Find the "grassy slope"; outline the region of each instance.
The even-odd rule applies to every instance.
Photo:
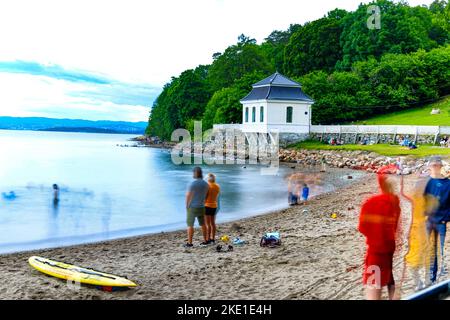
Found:
[[[377,116],[370,119],[358,121],[356,124],[378,125],[429,125],[450,126],[450,96],[446,96],[440,100],[424,107],[405,110],[383,115]],[[321,150],[362,150],[376,153],[387,156],[403,156],[410,155],[416,157],[425,157],[435,155],[450,156],[450,148],[442,148],[437,146],[423,145],[419,146],[418,149],[410,150],[407,148],[396,145],[382,144],[364,146],[360,145],[351,144],[340,146],[332,146],[316,141],[304,141],[291,146],[290,147],[298,149]],[[437,115],[430,115],[432,108],[439,108],[442,112]]]
[[[424,107],[405,110],[387,114],[374,117],[369,119],[356,122],[357,124],[380,125],[431,125],[450,126],[450,95],[440,100]],[[438,115],[431,115],[430,113],[433,108],[439,108],[442,112]]]
[[[351,144],[339,146],[333,146],[329,145],[316,141],[306,141],[295,144],[295,145],[291,147],[298,149],[323,150],[361,150],[378,153],[378,154],[388,156],[397,156],[410,155],[416,157],[425,157],[433,155],[437,155],[450,156],[450,148],[442,148],[437,146],[433,146],[423,145],[418,147],[418,149],[410,150],[408,148],[395,145],[382,144],[372,145],[357,145]]]

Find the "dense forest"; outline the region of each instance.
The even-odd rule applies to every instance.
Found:
[[[410,7],[406,2],[395,3],[389,0],[379,0],[366,5],[361,4],[355,12],[335,9],[322,18],[302,25],[291,25],[286,31],[273,31],[260,45],[251,37],[240,35],[237,43],[228,47],[223,53],[214,53],[212,64],[199,66],[194,69],[184,71],[165,85],[162,92],[155,101],[150,114],[147,134],[169,139],[173,130],[179,128],[192,129],[194,120],[203,120],[203,129],[211,128],[214,123],[241,123],[242,117],[240,100],[250,91],[252,84],[277,71],[301,83],[305,92],[315,100],[313,107],[313,124],[328,124],[349,122],[392,111],[419,105],[450,93],[450,5],[448,1],[436,0],[429,6]],[[369,15],[368,10],[369,5],[378,5],[381,11],[381,28],[367,28]]]

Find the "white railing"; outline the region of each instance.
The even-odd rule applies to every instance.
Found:
[[[425,126],[403,125],[311,125],[309,131],[310,133],[331,134],[388,134],[411,135],[450,135],[450,126]],[[232,130],[230,129],[241,130],[246,129],[246,126],[239,124],[214,124],[213,128],[216,130]],[[290,129],[293,133],[298,131],[298,127],[286,128],[288,127],[279,130],[287,133]],[[305,126],[298,126],[303,128]]]
[[[213,129],[218,130],[232,130],[230,129],[241,130],[242,128],[242,124],[214,124],[213,127]]]
[[[333,133],[349,134],[347,133],[360,134],[391,134],[414,135],[427,135],[446,134],[450,135],[450,127],[434,126],[421,126],[399,125],[398,126],[392,125],[312,125],[310,129],[310,133],[322,133],[326,134]]]

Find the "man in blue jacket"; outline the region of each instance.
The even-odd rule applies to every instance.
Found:
[[[444,177],[441,172],[442,166],[442,161],[440,157],[432,157],[429,164],[431,172],[429,180],[425,189],[426,208],[428,217],[427,224],[427,229],[430,236],[431,243],[430,279],[433,284],[437,279],[438,267],[438,258],[439,252],[441,259],[441,268],[440,275],[443,275],[445,272],[443,264],[444,260],[444,254],[443,256],[446,231],[446,225],[450,218],[450,180]]]

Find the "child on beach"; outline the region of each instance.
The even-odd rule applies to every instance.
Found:
[[[304,185],[303,183],[302,195],[301,199],[304,205],[305,204],[306,204],[308,199],[309,193],[309,188],[306,183]]]
[[[394,299],[395,293],[395,282],[392,271],[393,263],[393,257],[396,247],[396,236],[398,223],[400,215],[400,208],[398,196],[394,194],[394,190],[393,183],[382,170],[378,175],[378,181],[380,189],[380,193],[366,200],[361,207],[358,230],[366,237],[366,241],[367,247],[364,266],[363,279],[363,283],[366,287],[366,295],[368,300],[381,300],[382,288],[387,286],[390,300]]]
[[[288,178],[288,203],[290,206],[298,204],[298,192],[297,181],[295,181],[294,176],[295,175],[293,175]]]

